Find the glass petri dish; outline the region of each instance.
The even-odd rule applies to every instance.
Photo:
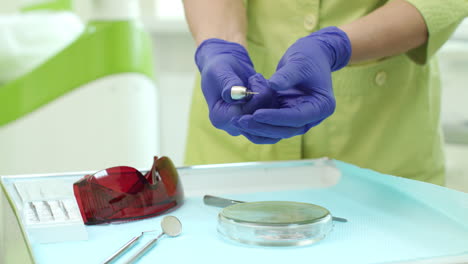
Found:
[[[263,202],[253,202],[234,204],[223,209],[218,216],[218,231],[222,236],[234,241],[246,244],[264,246],[300,246],[312,244],[323,239],[332,230],[333,226],[332,216],[328,210],[320,206],[314,204],[285,201],[267,201]]]

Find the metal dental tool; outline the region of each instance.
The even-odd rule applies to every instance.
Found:
[[[258,92],[253,92],[249,90],[245,87],[241,86],[233,86],[231,89],[231,98],[234,100],[240,100],[250,95],[258,94]]]
[[[145,231],[143,232],[139,235],[135,237],[128,242],[112,255],[107,259],[103,262],[103,264],[107,264],[112,262],[122,255],[125,251],[134,245],[144,234],[144,233],[153,232],[157,230],[152,230],[150,231]]]
[[[181,233],[182,227],[181,223],[178,218],[177,218],[173,216],[167,216],[165,217],[164,217],[161,223],[161,227],[163,231],[159,236],[154,239],[150,241],[138,252],[129,260],[125,263],[127,264],[134,263],[145,254],[148,250],[154,246],[154,245],[158,240],[160,238],[165,234],[171,237],[175,237],[179,235]]]
[[[209,195],[205,195],[203,199],[204,203],[207,205],[219,207],[223,207],[223,208],[231,205],[241,203],[245,203],[244,201],[240,201],[227,199],[215,196]],[[347,222],[348,220],[344,218],[338,217],[334,217],[333,215],[332,219],[333,221],[342,222]]]
[[[152,240],[156,240],[161,237],[164,233],[169,234],[174,234],[176,233],[174,228],[176,228],[178,222],[179,228],[179,234],[181,227],[180,222],[176,217],[172,216],[165,216],[161,222],[161,226],[163,230],[163,233],[158,236],[157,238]],[[143,232],[139,235],[133,238],[124,245],[112,255],[107,259],[103,262],[103,264],[107,264],[112,262],[121,256],[126,250],[130,248],[146,233],[154,232],[158,230],[152,230],[150,231],[145,231]],[[176,223],[175,225],[172,223]],[[167,228],[167,233],[166,231]]]

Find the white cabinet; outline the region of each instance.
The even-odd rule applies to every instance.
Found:
[[[442,122],[444,130],[446,144],[447,178],[447,186],[456,189],[468,192],[468,107],[466,102],[468,95],[468,19],[465,20],[452,37],[441,49],[438,55],[439,58],[443,92],[442,105]]]
[[[446,144],[446,149],[447,171],[447,187],[453,188],[461,191],[468,192],[468,145],[460,145]]]

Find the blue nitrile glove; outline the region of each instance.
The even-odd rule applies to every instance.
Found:
[[[288,138],[306,133],[312,127],[317,125],[332,114],[335,109],[335,99],[333,94],[331,73],[342,68],[348,64],[351,54],[351,43],[345,32],[335,27],[328,27],[313,33],[296,41],[284,54],[278,65],[277,70],[269,80],[270,87],[278,92],[277,99],[280,106],[276,109],[259,109],[252,115],[245,115],[234,120],[241,133],[251,141],[258,144],[269,144],[274,143],[284,138]]]
[[[239,44],[218,39],[209,39],[202,42],[198,48],[195,55],[195,60],[201,74],[201,87],[209,108],[209,117],[211,122],[216,128],[224,130],[234,136],[240,135],[240,131],[232,124],[231,120],[235,117],[239,117],[245,114],[252,114],[256,109],[274,107],[276,103],[274,99],[276,95],[275,91],[269,89],[266,81],[260,74],[256,74],[246,49]],[[260,94],[236,101],[231,99],[230,92],[233,86],[243,86]]]

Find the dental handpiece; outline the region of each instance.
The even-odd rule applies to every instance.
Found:
[[[258,94],[258,92],[253,92],[249,90],[245,87],[241,86],[233,86],[231,89],[231,98],[234,100],[240,100],[250,95]]]

